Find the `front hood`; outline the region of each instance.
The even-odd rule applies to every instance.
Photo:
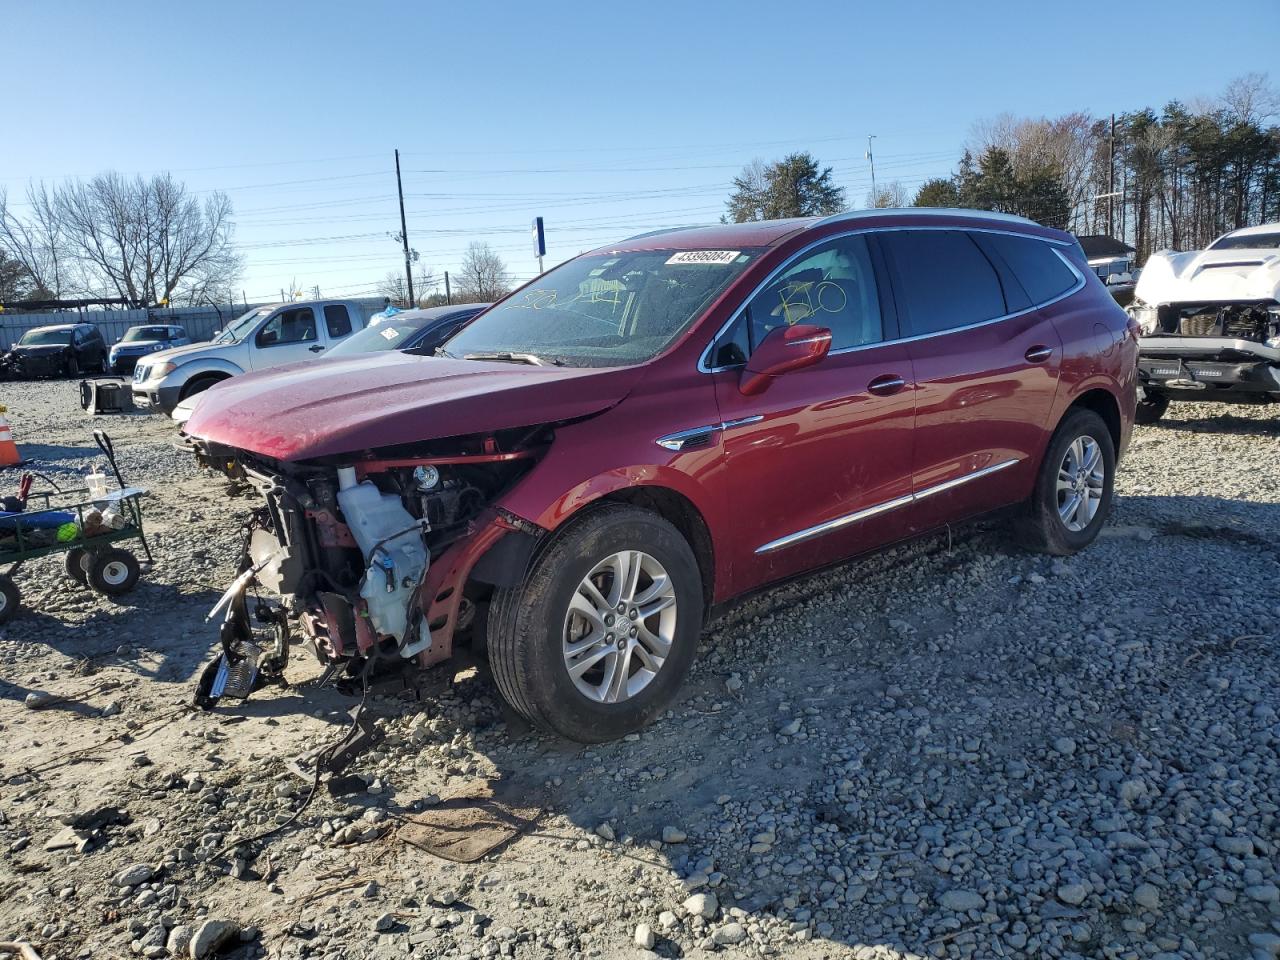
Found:
[[[149,354],[147,358],[149,365],[152,361],[167,362],[172,362],[178,365],[206,355],[220,355],[226,350],[236,345],[234,344],[225,344],[199,343],[162,350]]]
[[[1164,252],[1153,254],[1143,269],[1135,288],[1136,298],[1148,304],[1280,300],[1280,253],[1274,249],[1227,249],[1180,253]]]
[[[192,437],[286,461],[306,460],[454,436],[537,425],[588,416],[609,408],[625,397],[642,375],[643,367],[583,368],[553,367],[421,357],[394,352],[303,362],[226,380],[212,388],[187,421],[184,433]]]

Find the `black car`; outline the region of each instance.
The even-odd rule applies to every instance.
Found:
[[[423,355],[430,355],[445,341],[491,304],[473,303],[449,306],[399,311],[388,317],[371,319],[368,325],[331,349],[326,356],[344,356],[375,351],[396,350]]]
[[[12,372],[21,377],[79,376],[83,372],[106,372],[108,360],[108,348],[98,328],[90,323],[75,323],[34,328],[26,332],[12,349],[6,359]]]

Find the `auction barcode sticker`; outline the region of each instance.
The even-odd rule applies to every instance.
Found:
[[[705,251],[683,251],[675,254],[666,261],[666,265],[689,264],[704,264],[719,265],[730,264],[740,255],[740,251],[728,251],[709,250]]]

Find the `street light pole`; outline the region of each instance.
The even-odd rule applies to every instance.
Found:
[[[401,237],[403,246],[408,296],[408,307],[412,308],[416,305],[411,265],[410,247],[408,243],[400,165],[399,150],[395,149],[396,176],[399,199],[399,208],[401,223]]]

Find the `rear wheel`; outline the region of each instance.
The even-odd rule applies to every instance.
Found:
[[[488,617],[488,652],[495,680],[507,703],[536,727],[579,742],[602,742],[620,737],[650,723],[671,702],[693,660],[702,624],[703,603],[701,574],[690,546],[672,525],[653,513],[626,505],[608,505],[592,509],[570,524],[535,555],[522,587],[496,590]]]
[[[1098,535],[1111,508],[1115,467],[1114,443],[1104,420],[1091,410],[1077,409],[1067,415],[1051,439],[1025,516],[1018,524],[1019,540],[1030,549],[1054,555],[1071,555],[1087,547]]]
[[[82,586],[87,585],[87,571],[89,555],[84,548],[76,548],[67,552],[64,557],[65,572],[71,580]]]
[[[132,553],[121,549],[107,549],[92,556],[88,566],[87,577],[88,583],[94,590],[105,595],[115,597],[127,593],[135,587],[140,575],[140,565]]]
[[[20,594],[16,585],[9,577],[0,575],[0,624],[6,623],[16,614],[20,603]]]
[[[1167,396],[1150,390],[1144,387],[1138,387],[1138,398],[1135,415],[1135,422],[1141,425],[1153,424],[1163,417],[1167,410],[1170,402]]]

